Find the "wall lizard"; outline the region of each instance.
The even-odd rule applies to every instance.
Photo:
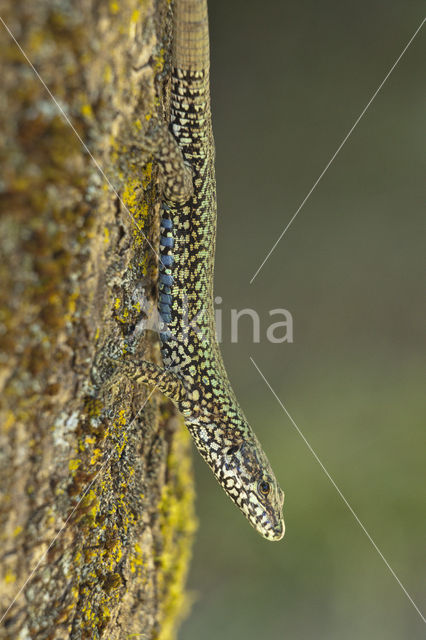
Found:
[[[216,190],[214,164],[214,144],[211,121],[209,79],[209,45],[207,0],[176,0],[174,7],[174,32],[172,52],[171,109],[170,133],[164,136],[156,156],[163,169],[165,198],[162,208],[160,244],[159,311],[165,326],[160,335],[164,369],[150,362],[124,362],[125,373],[138,381],[155,386],[176,403],[201,455],[211,468],[218,481],[257,531],[269,540],[281,540],[285,530],[282,512],[284,497],[261,446],[240,408],[229,381],[216,337],[213,300],[213,283],[216,228]]]

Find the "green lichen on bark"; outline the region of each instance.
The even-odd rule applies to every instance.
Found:
[[[0,456],[1,482],[0,523],[2,554],[0,564],[0,615],[19,594],[0,626],[0,639],[109,638],[143,637],[169,640],[187,603],[184,586],[194,528],[192,477],[188,437],[171,404],[146,388],[135,388],[107,359],[132,353],[158,362],[158,344],[151,333],[138,330],[155,298],[156,257],[148,245],[157,246],[160,189],[158,170],[147,145],[151,123],[167,113],[167,57],[171,28],[170,5],[165,1],[146,0],[72,5],[44,0],[30,4],[18,1],[1,8],[0,13],[104,171],[102,176],[6,31],[0,26],[4,99],[0,107],[2,181],[0,185]],[[42,561],[21,592],[20,588],[38,562]]]

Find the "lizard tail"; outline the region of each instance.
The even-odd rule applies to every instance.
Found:
[[[209,49],[208,16],[206,0],[175,0],[174,13],[175,11],[175,28],[173,50],[173,64],[175,68],[179,68],[185,71],[208,71],[210,62]]]

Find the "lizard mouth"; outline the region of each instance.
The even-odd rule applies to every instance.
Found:
[[[285,532],[285,525],[283,520],[280,520],[280,522],[267,531],[264,537],[268,539],[273,541],[277,541],[281,540],[284,536]]]

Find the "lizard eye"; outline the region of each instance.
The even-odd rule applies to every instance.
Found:
[[[240,447],[239,445],[233,445],[235,446],[230,446],[227,451],[228,456],[229,455],[233,455],[239,451]]]
[[[263,481],[259,481],[258,486],[258,491],[262,496],[266,496],[269,494],[270,490],[270,485],[267,481],[261,480]]]

